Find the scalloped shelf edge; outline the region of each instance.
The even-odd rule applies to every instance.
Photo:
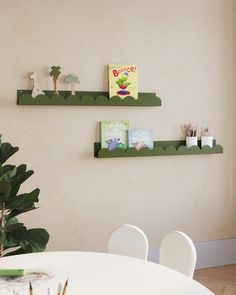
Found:
[[[45,95],[40,95],[33,99],[31,95],[32,90],[17,90],[17,104],[20,105],[68,105],[73,106],[77,105],[84,106],[162,106],[161,98],[157,97],[155,93],[139,93],[138,96],[139,98],[137,100],[130,96],[126,97],[123,99],[117,96],[113,96],[110,100],[108,92],[99,92],[91,91],[93,92],[84,91],[80,91],[76,92],[76,95],[72,96],[70,91],[59,91],[59,95],[55,96],[53,95],[53,91],[44,90]]]
[[[94,142],[94,157],[99,158],[104,158],[127,157],[132,157],[153,156],[163,156],[180,155],[184,155],[217,154],[223,154],[223,146],[216,144],[216,140],[213,141],[213,147],[208,146],[200,147],[200,139],[198,142],[198,146],[194,146],[190,148],[187,148],[184,140],[173,140],[169,141],[154,141],[154,147],[152,151],[147,148],[138,151],[134,148],[129,148],[125,150],[118,149],[111,151],[105,148],[101,148],[101,142]]]

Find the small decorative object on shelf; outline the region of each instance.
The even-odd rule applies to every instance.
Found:
[[[191,123],[189,124],[184,124],[183,126],[183,130],[186,137],[186,146],[189,148],[193,147],[191,146],[196,146],[198,145],[197,134],[197,126],[199,125],[193,126],[195,125]]]
[[[71,85],[71,95],[75,95],[75,86],[76,82],[78,84],[80,83],[79,78],[76,74],[70,74],[66,76],[64,80],[66,83],[70,83]]]
[[[129,122],[127,121],[101,121],[100,126],[101,124],[101,144],[102,148],[106,148],[111,151],[117,149],[126,149],[128,146],[128,136],[127,131],[128,133]]]
[[[129,148],[134,148],[138,150],[145,148],[153,149],[153,131],[149,129],[129,129],[128,132],[128,138]]]
[[[213,143],[213,138],[214,137],[210,136],[209,128],[207,127],[206,127],[202,129],[201,143],[201,147],[206,146],[210,146],[212,149]]]
[[[192,146],[191,148],[187,148],[185,144],[185,140],[172,140],[170,141],[154,141],[154,146],[152,150],[148,148],[143,148],[139,150],[132,148],[127,148],[126,150],[116,149],[112,151],[106,148],[101,148],[101,143],[98,142],[94,143],[94,156],[98,158],[105,158],[128,157],[132,157],[153,156],[159,156],[182,155],[188,155],[215,154],[219,154],[223,153],[223,146],[216,144],[216,140],[213,140],[213,147],[205,146],[200,149],[200,139],[197,143],[197,146]]]
[[[110,64],[109,67],[109,97],[118,96],[123,99],[124,98],[128,96],[132,96],[134,99],[138,99],[137,77],[137,66],[133,65],[122,65]]]
[[[58,88],[58,82],[59,76],[61,73],[60,69],[62,68],[59,66],[52,66],[49,75],[53,77],[54,87],[54,95],[59,95]]]
[[[33,88],[31,96],[34,98],[35,98],[39,95],[43,95],[45,94],[41,89],[38,84],[38,80],[37,77],[36,72],[32,72],[34,73],[29,77],[33,80]]]

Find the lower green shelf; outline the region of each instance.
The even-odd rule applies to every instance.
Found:
[[[216,144],[216,140],[213,141],[213,147],[208,146],[200,147],[200,139],[198,142],[198,146],[194,146],[190,148],[185,147],[186,142],[183,140],[174,141],[173,140],[169,141],[154,141],[154,148],[151,150],[147,148],[144,148],[140,150],[136,150],[135,148],[129,148],[125,150],[118,149],[111,151],[106,148],[101,148],[101,142],[94,142],[94,156],[98,158],[103,158],[126,157],[131,157],[152,156],[161,156],[180,155],[184,155],[207,154],[219,154],[223,153],[223,147]]]

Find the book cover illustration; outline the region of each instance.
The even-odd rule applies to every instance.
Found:
[[[138,150],[145,148],[153,149],[153,131],[148,129],[130,129],[128,132],[128,141],[129,147],[132,147],[137,149]]]
[[[101,121],[101,148],[106,148],[110,150],[119,149],[127,149],[128,145],[128,129],[129,125],[128,121]]]
[[[128,96],[132,96],[133,98],[138,99],[137,78],[137,66],[133,65],[120,65],[110,64],[109,67],[109,97],[118,96],[123,99]]]

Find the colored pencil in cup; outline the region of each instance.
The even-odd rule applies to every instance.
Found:
[[[33,288],[31,282],[29,284],[29,294],[32,295],[33,295]]]
[[[67,279],[63,289],[62,295],[65,295],[66,293],[67,288],[68,284],[68,279]]]
[[[61,295],[62,285],[63,284],[59,283],[58,288],[58,290],[57,295]]]

